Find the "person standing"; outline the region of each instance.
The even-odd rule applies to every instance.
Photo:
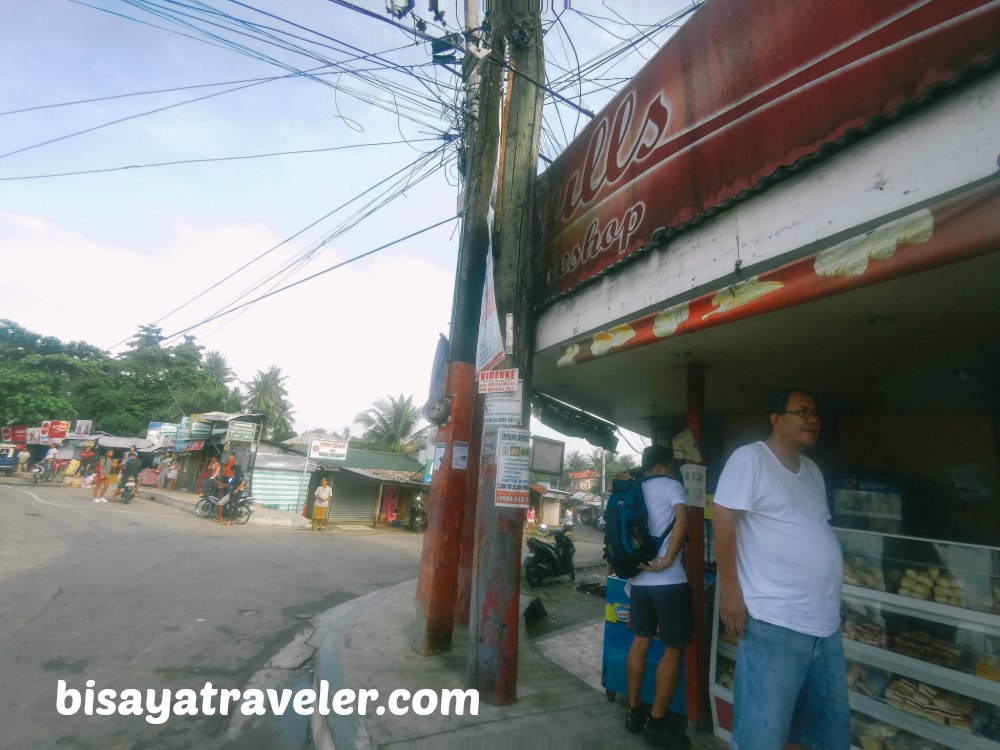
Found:
[[[105,495],[110,483],[115,464],[113,451],[109,449],[104,458],[98,460],[95,467],[96,475],[94,482],[93,502],[107,502]]]
[[[167,483],[166,490],[173,490],[178,474],[179,462],[176,456],[172,456],[167,467]]]
[[[631,733],[643,733],[645,739],[653,746],[683,749],[690,747],[689,738],[667,719],[667,714],[679,681],[684,649],[692,642],[693,628],[692,592],[679,557],[686,538],[688,515],[684,487],[673,478],[673,454],[667,446],[653,445],[644,449],[642,457],[642,490],[647,509],[650,534],[662,539],[657,557],[641,566],[642,571],[629,581],[630,611],[630,628],[635,635],[626,660],[629,707],[624,728]],[[640,699],[649,648],[657,633],[664,646],[664,651],[656,670],[654,701],[648,715]]]
[[[802,453],[815,445],[820,433],[820,414],[813,397],[800,388],[785,388],[769,399],[771,433],[767,440],[740,447],[730,457],[721,474],[714,499],[713,519],[721,595],[720,615],[725,626],[739,638],[734,696],[735,720],[732,745],[735,750],[780,749],[786,742],[818,750],[847,750],[852,744],[845,661],[840,631],[840,605],[843,570],[842,551],[831,526],[823,477],[817,465]]]
[[[18,455],[18,472],[23,473],[27,472],[29,460],[31,455],[26,446],[23,445]]]
[[[88,476],[91,472],[91,464],[97,455],[89,445],[83,448],[83,450],[79,456],[79,469],[78,473],[83,476]]]
[[[314,502],[311,520],[310,529],[323,531],[328,513],[329,505],[332,498],[332,488],[328,486],[328,480],[324,477],[314,493]]]

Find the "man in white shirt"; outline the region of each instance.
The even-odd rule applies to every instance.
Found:
[[[851,738],[844,655],[840,632],[840,598],[843,567],[842,551],[831,527],[824,482],[819,467],[802,453],[816,444],[820,431],[820,416],[814,398],[799,388],[778,391],[769,401],[771,435],[767,440],[740,447],[731,455],[720,477],[714,498],[713,521],[721,596],[720,614],[724,625],[741,639],[737,653],[733,750],[777,750],[787,743],[816,750],[848,750]]]
[[[662,539],[657,557],[641,567],[642,571],[629,581],[630,609],[630,628],[635,634],[626,661],[629,707],[625,724],[627,732],[642,733],[652,745],[684,750],[690,746],[689,738],[667,720],[667,713],[679,680],[684,649],[691,643],[693,628],[692,594],[680,557],[686,535],[688,514],[683,486],[672,477],[673,452],[665,446],[654,445],[644,449],[642,459],[643,476],[641,486],[647,509],[649,530],[652,535]],[[647,718],[640,696],[648,652],[655,634],[663,642],[665,649],[657,668],[654,701]]]

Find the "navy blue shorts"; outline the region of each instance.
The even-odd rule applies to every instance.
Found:
[[[630,627],[634,634],[641,637],[653,637],[657,635],[666,647],[682,649],[691,644],[693,633],[693,615],[692,590],[689,583],[651,586],[630,586]]]

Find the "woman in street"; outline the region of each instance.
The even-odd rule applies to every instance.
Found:
[[[328,512],[329,503],[332,497],[332,488],[328,486],[328,480],[324,477],[321,481],[321,485],[316,490],[314,494],[314,504],[310,528],[313,530],[323,531]]]

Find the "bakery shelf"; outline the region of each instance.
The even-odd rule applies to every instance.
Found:
[[[898,675],[914,678],[933,686],[954,692],[988,703],[1000,706],[1000,684],[969,674],[953,670],[890,651],[854,641],[844,638],[845,656],[865,665],[886,670]]]
[[[939,743],[956,750],[1000,750],[1000,743],[993,742],[987,738],[947,727],[897,709],[883,702],[867,697],[855,692],[849,692],[849,704],[854,710],[912,733]]]
[[[899,613],[918,617],[949,625],[960,625],[967,626],[974,624],[993,634],[1000,634],[1000,615],[940,603],[847,584],[844,583],[842,591],[844,596],[867,602],[876,602],[885,605]]]

